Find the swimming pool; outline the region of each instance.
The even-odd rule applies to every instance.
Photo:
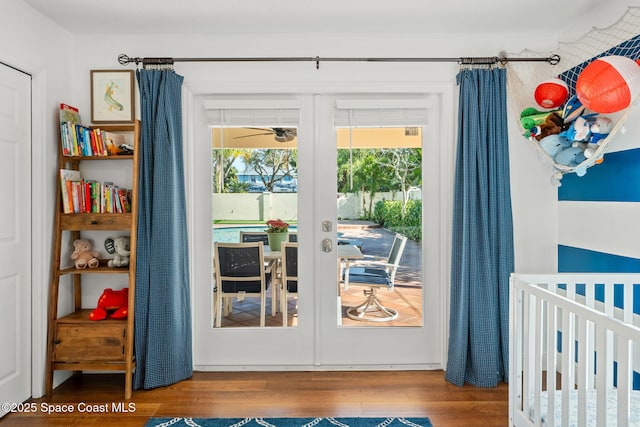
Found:
[[[240,231],[257,232],[263,232],[268,227],[265,225],[259,225],[255,226],[249,226],[227,227],[217,227],[213,228],[213,242],[232,243],[238,243],[240,240]],[[296,226],[290,226],[289,230],[293,232],[297,231]]]

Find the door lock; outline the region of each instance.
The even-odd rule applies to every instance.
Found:
[[[322,240],[322,250],[325,252],[332,252],[333,244],[332,245],[332,240],[328,238],[326,238]]]

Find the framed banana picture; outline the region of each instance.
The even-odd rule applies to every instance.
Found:
[[[91,94],[91,122],[96,124],[117,123],[134,123],[134,70],[90,70]]]

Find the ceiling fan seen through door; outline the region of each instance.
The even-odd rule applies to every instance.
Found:
[[[285,142],[289,142],[296,138],[297,134],[297,128],[285,128],[275,127],[273,128],[245,128],[255,130],[264,131],[262,133],[258,133],[236,137],[234,139],[246,138],[251,137],[257,136],[272,135],[274,136],[275,141],[284,143]]]

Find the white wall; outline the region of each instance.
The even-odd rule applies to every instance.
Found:
[[[216,220],[230,220],[265,221],[276,218],[288,221],[297,221],[298,205],[298,193],[273,193],[265,192],[263,193],[212,193],[212,206],[215,206]]]
[[[19,0],[3,0],[0,16],[0,61],[32,75],[32,151],[33,167],[32,196],[33,218],[32,225],[33,247],[32,253],[33,339],[33,392],[36,397],[44,390],[43,380],[44,356],[46,352],[47,296],[50,274],[51,245],[58,140],[56,123],[57,105],[61,102],[75,102],[71,94],[73,81],[71,75],[74,53],[73,36]]]

